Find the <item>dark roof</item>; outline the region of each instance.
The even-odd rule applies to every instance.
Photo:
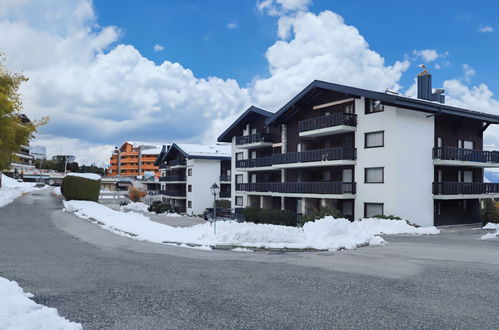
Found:
[[[364,89],[315,80],[285,105],[271,117],[266,120],[266,125],[278,123],[284,114],[290,115],[299,110],[295,105],[312,91],[320,89],[342,93],[358,97],[364,97],[379,100],[384,104],[397,106],[409,109],[436,114],[445,114],[459,116],[483,121],[489,123],[499,124],[499,116],[476,111],[469,110],[450,106],[444,104],[418,99],[409,98],[404,96],[372,91]]]
[[[273,113],[254,106],[252,106],[246,110],[243,114],[239,116],[237,120],[230,126],[218,137],[217,141],[220,142],[231,142],[233,134],[231,134],[233,130],[237,128],[239,124],[244,123],[244,121],[248,115],[253,114],[257,114],[262,116],[266,118],[269,118],[275,114]]]
[[[163,145],[160,153],[157,157],[154,163],[155,166],[160,166],[160,165],[163,161],[164,157],[166,156],[167,150],[167,146],[165,145]]]

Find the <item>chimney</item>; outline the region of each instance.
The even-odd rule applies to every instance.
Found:
[[[430,73],[426,69],[424,65],[420,65],[424,70],[418,74],[417,79],[417,98],[430,101],[436,101],[441,103],[445,103],[445,96],[443,95],[444,91],[443,89],[436,89],[434,93],[432,90],[432,77]]]

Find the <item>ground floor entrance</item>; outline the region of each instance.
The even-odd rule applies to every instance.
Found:
[[[434,226],[464,224],[477,223],[481,222],[481,205],[479,199],[464,199],[460,200],[434,200]]]

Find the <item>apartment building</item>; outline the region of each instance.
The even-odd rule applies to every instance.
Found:
[[[202,214],[206,208],[213,207],[214,199],[210,187],[215,183],[220,187],[219,194],[215,197],[218,199],[230,199],[231,195],[231,146],[227,144],[225,145],[213,145],[181,144],[173,143],[168,149],[165,145],[162,151],[155,162],[159,167],[161,188],[160,193],[163,197],[164,202],[171,205],[181,212],[185,212],[189,214]]]
[[[499,124],[499,116],[444,105],[443,89],[432,90],[430,74],[425,70],[418,75],[418,98],[408,98],[389,91],[384,93],[319,81],[313,82],[274,114],[252,106],[245,112],[218,138],[218,142],[232,142],[233,169],[232,203],[236,209],[251,206],[280,209],[295,212],[298,216],[326,207],[340,210],[346,218],[355,219],[382,214],[400,216],[422,226],[473,223],[480,221],[480,199],[499,197],[499,183],[483,183],[484,167],[499,167],[499,151],[483,151],[483,134],[490,124]]]
[[[108,176],[122,176],[129,177],[142,176],[146,174],[146,172],[152,173],[156,176],[159,176],[159,168],[154,164],[161,150],[161,147],[135,142],[126,141],[120,148],[116,147],[111,156],[110,161],[110,166],[107,173]]]
[[[29,140],[27,145],[21,145],[19,151],[14,154],[14,158],[11,161],[11,171],[18,174],[25,173],[30,173],[35,171],[34,158],[30,151]],[[30,124],[31,122],[27,116],[23,114],[19,114],[18,117],[22,124]]]

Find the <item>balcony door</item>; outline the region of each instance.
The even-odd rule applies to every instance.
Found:
[[[353,170],[351,169],[343,169],[342,174],[342,182],[353,182]]]
[[[458,148],[465,149],[474,149],[473,141],[462,140],[458,140]]]
[[[458,173],[458,182],[469,183],[473,182],[473,171],[465,170],[463,171],[459,170]]]

